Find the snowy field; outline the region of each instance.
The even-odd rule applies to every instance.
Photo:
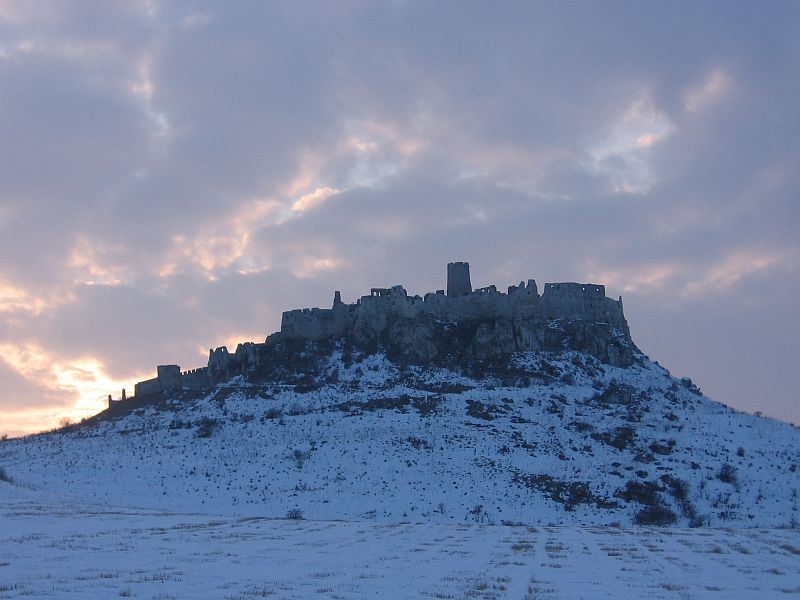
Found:
[[[39,502],[28,498],[0,498],[0,598],[103,598],[130,597],[150,599],[351,598],[512,598],[516,599],[677,598],[753,599],[786,598],[800,595],[800,531],[785,529],[622,529],[610,527],[509,527],[505,526],[273,520],[159,512],[150,510]]]

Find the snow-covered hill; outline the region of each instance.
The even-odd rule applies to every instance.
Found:
[[[380,354],[345,356],[338,349],[298,361],[312,370],[270,381],[229,380],[209,393],[185,393],[171,399],[132,399],[71,430],[7,441],[0,446],[0,464],[13,484],[0,481],[0,492],[15,486],[35,495],[177,511],[322,519],[591,525],[619,523],[777,527],[797,525],[800,507],[800,430],[788,424],[737,412],[704,397],[689,381],[680,381],[640,354],[628,368],[611,367],[582,352],[529,352],[465,368],[398,366]]]

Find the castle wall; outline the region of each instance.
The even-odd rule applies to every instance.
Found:
[[[211,383],[210,375],[207,367],[198,368],[186,371],[181,374],[181,385],[183,389],[195,390],[210,387]]]
[[[209,376],[214,381],[226,378],[230,376],[231,357],[226,347],[223,346],[209,351],[209,357],[207,365]]]
[[[158,379],[160,386],[162,392],[176,392],[181,391],[182,388],[180,366],[176,365],[159,365],[157,368]]]
[[[417,296],[409,297],[402,286],[394,286],[388,295],[378,296],[365,296],[361,298],[358,307],[356,322],[366,321],[380,327],[390,318],[413,319],[422,314],[429,314],[455,320],[493,316],[497,318],[510,315],[510,305],[504,295],[495,292],[475,293],[454,297],[430,293],[423,298]]]
[[[258,354],[257,347],[260,345],[250,342],[237,344],[237,348],[234,354],[234,359],[238,362],[244,363],[250,365],[256,365],[258,361]]]
[[[527,283],[523,281],[520,282],[519,286],[509,286],[507,293],[509,297],[516,301],[527,299],[534,301],[538,301],[539,297],[537,285],[535,279],[528,279]]]
[[[153,394],[157,394],[161,392],[161,388],[158,377],[152,379],[139,382],[135,385],[134,391],[134,395],[138,397],[139,396]]]
[[[545,317],[556,319],[574,319],[609,323],[627,332],[627,327],[622,310],[621,301],[615,301],[605,296],[605,286],[595,284],[583,284],[571,282],[567,283],[549,283],[545,285],[545,289],[541,299]]]
[[[314,339],[319,339],[330,336],[339,336],[344,335],[347,322],[347,309],[333,309],[309,308],[287,311],[282,314],[281,332],[290,337],[300,337]]]
[[[250,369],[256,367],[259,363],[260,350],[266,345],[262,343],[260,344],[249,342],[238,344],[236,351],[232,358],[232,365],[233,369],[237,368],[242,375],[246,375]]]
[[[344,336],[347,330],[353,306],[345,305],[341,300],[341,292],[335,291],[332,309],[313,308],[297,309],[282,313],[281,328],[281,333],[291,337],[298,337],[312,339],[320,339],[332,336]],[[370,296],[364,298],[376,298],[379,296]],[[390,295],[387,290],[386,297]]]

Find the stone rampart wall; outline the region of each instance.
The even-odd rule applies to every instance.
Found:
[[[207,367],[203,367],[183,372],[181,375],[181,385],[183,389],[195,390],[207,388],[211,385],[211,381]]]
[[[158,378],[154,378],[152,379],[139,382],[135,385],[135,390],[134,392],[135,396],[147,395],[152,394],[156,394],[161,392],[161,387]]]
[[[176,392],[182,389],[181,373],[179,365],[159,365],[157,368],[158,381],[162,392]]]

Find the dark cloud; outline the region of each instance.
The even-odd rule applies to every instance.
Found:
[[[611,295],[624,294],[634,334],[646,351],[730,404],[800,421],[793,399],[798,382],[785,358],[800,330],[794,318],[800,254],[797,193],[800,156],[798,5],[774,2],[768,10],[745,3],[594,4],[343,2],[309,5],[196,2],[34,2],[0,9],[0,182],[0,339],[4,349],[31,343],[66,365],[73,356],[96,357],[116,382],[163,363],[202,364],[204,350],[240,335],[259,340],[278,327],[282,309],[328,304],[335,288],[351,300],[373,285],[404,283],[416,293],[443,287],[447,260],[471,260],[475,284],[509,285],[529,276],[543,281],[601,279]],[[29,372],[29,389],[1,400],[7,406],[61,404]],[[6,364],[0,379],[21,385],[18,372]]]

